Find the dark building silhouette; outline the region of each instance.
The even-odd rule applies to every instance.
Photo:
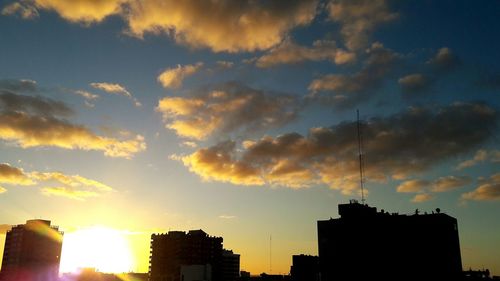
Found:
[[[262,273],[258,275],[253,276],[248,273],[243,271],[240,278],[241,281],[289,281],[291,280],[289,275],[277,275]]]
[[[57,226],[51,226],[51,222],[47,220],[29,220],[24,224],[13,226],[11,230],[7,232],[0,275],[0,281],[50,281],[57,280],[62,246],[62,239],[63,233],[59,231]]]
[[[468,270],[463,272],[464,276],[464,280],[472,281],[479,280],[492,280],[490,277],[490,272],[488,269],[484,270],[474,270],[470,269]]]
[[[181,281],[181,267],[193,265],[209,265],[212,273],[211,280],[217,281],[221,280],[221,265],[223,249],[222,245],[223,237],[214,237],[207,235],[203,230],[192,230],[186,233],[181,231],[171,231],[165,234],[153,234],[151,237],[151,250],[149,276],[149,281]]]
[[[227,281],[235,281],[239,280],[240,274],[240,255],[238,254],[233,253],[233,251],[227,250],[224,249],[222,253],[221,272],[221,276],[222,280]]]
[[[320,272],[322,281],[350,280],[460,280],[462,273],[461,258],[457,225],[457,220],[449,215],[440,213],[438,209],[430,214],[419,214],[418,210],[412,215],[400,215],[396,213],[378,212],[376,208],[361,204],[353,200],[348,204],[340,204],[338,207],[340,218],[322,221],[318,221],[318,237]]]
[[[181,280],[184,281],[215,281],[213,280],[212,279],[212,268],[210,264],[207,264],[203,265],[182,265],[181,268]]]
[[[292,255],[292,264],[290,272],[291,278],[292,281],[319,281],[319,260],[318,256],[302,255]]]

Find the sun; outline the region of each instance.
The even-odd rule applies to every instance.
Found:
[[[83,268],[94,268],[100,272],[115,273],[130,272],[133,267],[133,259],[127,237],[126,232],[104,227],[93,227],[82,229],[72,232],[68,232],[64,234],[60,268],[60,272],[76,272]]]

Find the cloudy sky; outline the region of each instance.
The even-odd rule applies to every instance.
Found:
[[[48,218],[67,232],[98,225],[126,232],[136,259],[131,270],[147,272],[149,235],[158,231],[199,229],[224,238],[224,246],[241,254],[241,268],[253,273],[270,272],[269,239],[272,235],[272,273],[288,273],[292,254],[317,254],[316,221],[337,216],[337,204],[359,197],[359,177],[357,152],[356,109],[360,112],[365,161],[367,203],[390,212],[412,213],[417,209],[430,212],[437,207],[458,219],[464,268],[487,268],[499,276],[500,220],[500,138],[499,134],[500,48],[500,2],[492,0],[481,1],[311,0],[221,0],[217,1],[133,0],[0,0],[0,231],[31,218]]]

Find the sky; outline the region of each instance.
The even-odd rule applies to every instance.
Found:
[[[487,269],[500,276],[500,155],[499,118],[500,70],[499,1],[432,0],[286,0],[220,0],[216,1],[134,0],[0,0],[0,253],[8,227],[35,218],[48,219],[65,231],[66,242],[92,228],[107,229],[124,237],[134,259],[126,264],[129,271],[147,272],[150,234],[178,230],[202,229],[209,234],[224,237],[224,247],[241,255],[241,269],[255,273],[289,273],[292,254],[317,254],[316,221],[338,217],[337,204],[360,198],[356,110],[359,110],[364,157],[366,203],[379,209],[400,213],[431,212],[437,208],[458,219],[463,269]],[[73,254],[63,252],[62,264]]]

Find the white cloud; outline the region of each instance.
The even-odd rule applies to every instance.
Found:
[[[135,106],[139,107],[143,105],[134,97],[132,95],[125,87],[117,83],[99,82],[95,82],[90,84],[93,87],[97,89],[103,90],[103,91],[108,93],[121,95],[126,97],[132,100]]]
[[[2,15],[19,15],[21,18],[26,19],[33,19],[38,18],[39,14],[36,8],[25,1],[21,1],[19,2],[15,2],[8,5],[3,8],[1,12]]]
[[[233,219],[237,218],[236,216],[232,215],[220,215],[219,218],[224,219]]]
[[[96,94],[91,93],[87,91],[81,90],[75,90],[74,93],[86,99],[87,100],[95,100],[99,98],[100,96]]]

